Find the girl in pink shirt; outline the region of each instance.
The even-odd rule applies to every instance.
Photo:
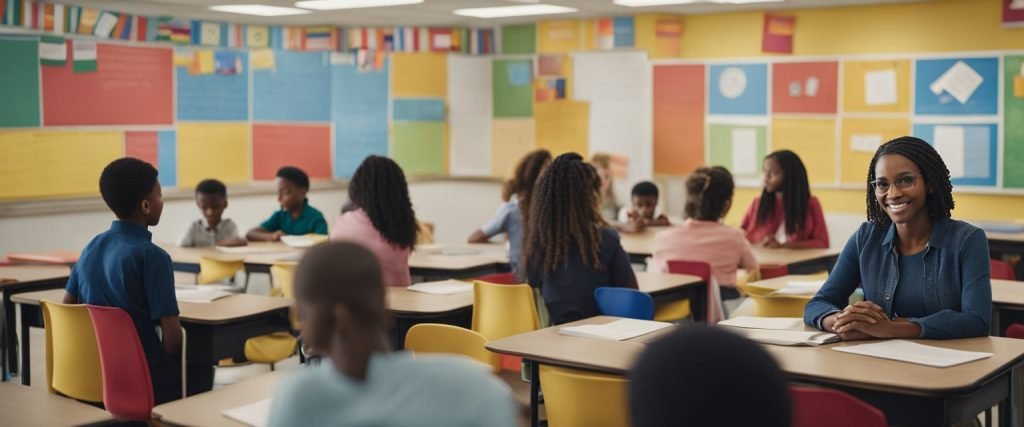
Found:
[[[727,169],[717,166],[697,168],[686,181],[687,197],[685,208],[686,218],[682,226],[669,228],[656,234],[653,252],[653,266],[663,272],[668,272],[668,260],[704,261],[710,264],[713,276],[722,288],[722,299],[733,299],[741,296],[735,288],[737,267],[756,272],[757,264],[750,246],[741,230],[728,227],[720,222],[730,209],[734,190],[733,178]]]
[[[746,212],[741,225],[749,242],[769,248],[829,248],[828,233],[820,203],[810,192],[806,169],[800,158],[790,150],[780,150],[769,154],[764,161],[764,188],[761,196],[754,200]]]
[[[385,284],[391,286],[409,286],[411,282],[408,260],[417,238],[418,229],[414,211],[408,193],[408,186],[403,172],[399,166],[389,158],[369,155],[362,163],[351,178],[348,189],[349,203],[333,226],[330,241],[343,240],[359,243],[375,254],[380,263]]]

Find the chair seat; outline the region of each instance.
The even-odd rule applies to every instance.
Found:
[[[690,317],[692,313],[689,299],[681,299],[683,300],[678,300],[655,304],[655,309],[654,320],[659,321],[674,321]]]
[[[244,348],[245,358],[251,362],[260,363],[267,363],[271,364],[279,362],[295,354],[297,346],[297,339],[288,332],[278,332],[270,334],[256,337],[246,340]]]

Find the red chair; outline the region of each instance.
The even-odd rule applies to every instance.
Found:
[[[525,283],[525,281],[521,280],[512,271],[507,273],[496,273],[483,276],[473,279],[475,280],[502,285],[516,285]]]
[[[991,259],[990,262],[991,279],[1010,280],[1016,280],[1012,265],[1006,261]]]
[[[1009,326],[1006,331],[1005,336],[1011,338],[1024,339],[1024,324],[1020,323],[1014,323]]]
[[[759,265],[760,277],[762,280],[785,276],[789,274],[788,265],[770,264]]]
[[[714,315],[715,310],[712,311],[713,297],[710,291],[711,287],[712,272],[710,263],[701,261],[675,260],[667,260],[668,272],[674,274],[686,274],[700,277],[707,286],[708,291],[705,305],[706,319],[709,322],[715,322]],[[723,311],[721,308],[716,311]]]
[[[154,405],[154,394],[147,360],[133,323],[128,314],[119,308],[86,305],[93,324],[100,356],[100,361],[103,378],[103,400],[106,409],[118,419],[136,421],[149,421],[152,417],[151,411]]]
[[[847,426],[868,427],[888,427],[887,419],[883,412],[861,400],[841,391],[824,388],[802,387],[789,387],[793,408],[792,427],[813,427],[825,424],[835,427]]]

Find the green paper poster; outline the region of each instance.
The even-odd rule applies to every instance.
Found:
[[[535,52],[536,46],[536,29],[535,24],[524,24],[520,25],[509,25],[501,27],[501,54],[531,54]]]
[[[61,67],[65,66],[67,58],[67,50],[64,37],[55,36],[41,36],[39,46],[39,50],[40,64],[44,66],[54,66]]]
[[[73,61],[73,71],[77,73],[92,72],[97,71],[97,46],[95,41],[81,40],[72,40],[73,51],[72,49]]]
[[[1024,76],[1021,72],[1024,61],[1024,56],[1005,56],[1004,61],[1004,126],[1003,178],[1003,186],[1009,188],[1024,188],[1024,134]]]
[[[495,60],[493,66],[493,117],[533,117],[533,91],[531,82],[532,72],[532,65],[530,60]]]
[[[446,131],[444,122],[431,122],[409,121],[411,122],[393,122],[393,143],[391,156],[402,168],[406,174],[412,176],[435,175],[443,175],[445,171],[445,139]]]
[[[36,40],[22,39],[0,39],[0,77],[0,93],[5,101],[0,103],[0,128],[9,127],[36,127],[40,125],[40,102],[39,97],[40,91],[38,45]]]
[[[710,151],[710,164],[716,166],[725,166],[736,178],[755,178],[761,175],[762,161],[765,155],[765,145],[766,127],[759,125],[755,126],[712,124],[709,129]]]

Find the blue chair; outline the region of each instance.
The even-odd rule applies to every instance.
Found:
[[[629,288],[613,287],[600,287],[595,290],[595,298],[600,312],[605,315],[646,320],[652,320],[654,317],[654,303],[652,297],[648,294],[638,290]]]

